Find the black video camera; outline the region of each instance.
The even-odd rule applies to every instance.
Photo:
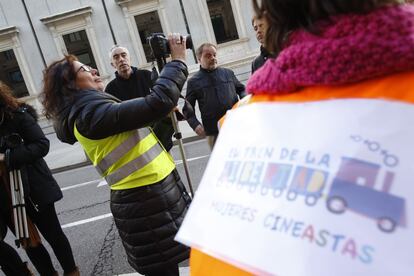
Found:
[[[17,147],[22,144],[23,144],[23,141],[20,135],[16,133],[14,133],[1,137],[0,138],[0,152],[3,153],[8,149],[12,149]]]
[[[169,45],[168,40],[164,34],[162,33],[152,33],[147,39],[148,42],[152,50],[152,53],[155,59],[158,60],[168,58],[171,53]],[[192,40],[190,35],[189,34],[186,38],[186,49],[193,49],[193,45]]]

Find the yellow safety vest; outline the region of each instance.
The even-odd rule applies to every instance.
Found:
[[[102,177],[104,177],[112,190],[123,190],[157,183],[169,175],[176,166],[170,154],[165,151],[149,127],[139,129],[125,132],[110,136],[102,139],[94,140],[88,138],[79,133],[75,123],[74,130],[74,135],[82,146],[91,161]]]

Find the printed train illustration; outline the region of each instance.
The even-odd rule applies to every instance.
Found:
[[[374,189],[381,167],[377,164],[351,158],[343,157],[337,173],[333,179],[326,197],[326,206],[329,211],[335,214],[341,214],[349,210],[375,220],[379,229],[384,232],[389,233],[393,232],[397,226],[405,227],[405,198],[389,194],[394,178],[394,172],[386,171],[382,183],[382,190]],[[247,161],[227,161],[219,180],[220,183],[236,184],[240,188],[247,187],[250,192],[260,192],[263,196],[270,193],[275,197],[280,197],[285,193],[287,199],[291,201],[296,200],[299,195],[304,196],[305,202],[308,206],[314,206],[323,195],[323,191],[326,187],[329,175],[326,171],[284,163],[271,163]]]

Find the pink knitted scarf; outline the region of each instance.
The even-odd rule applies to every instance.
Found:
[[[293,92],[303,87],[318,85],[338,85],[361,81],[371,78],[414,69],[414,5],[399,5],[383,7],[365,15],[357,14],[351,14],[332,17],[330,25],[320,22],[321,31],[317,36],[302,30],[294,32],[289,38],[289,42],[284,49],[276,59],[270,60],[248,80],[247,90],[255,94],[279,94]]]

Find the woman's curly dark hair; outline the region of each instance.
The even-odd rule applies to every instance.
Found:
[[[17,110],[23,103],[19,102],[19,100],[14,96],[10,87],[4,83],[5,82],[0,81],[0,110],[1,116],[8,115],[9,117],[12,116],[12,112]]]
[[[267,50],[274,53],[278,53],[283,49],[283,45],[290,32],[302,28],[314,33],[318,31],[314,25],[316,21],[329,19],[330,16],[349,13],[364,13],[369,12],[381,6],[388,4],[401,3],[399,0],[260,0],[253,0],[253,7],[258,18],[265,17],[269,23],[269,27],[266,34],[265,42],[265,46]]]
[[[79,60],[73,55],[65,55],[65,57],[50,64],[43,72],[43,89],[40,95],[40,99],[44,107],[44,115],[49,119],[57,116],[65,103],[73,98],[73,94],[77,92],[75,81],[76,79],[76,73],[74,70],[73,62]]]

